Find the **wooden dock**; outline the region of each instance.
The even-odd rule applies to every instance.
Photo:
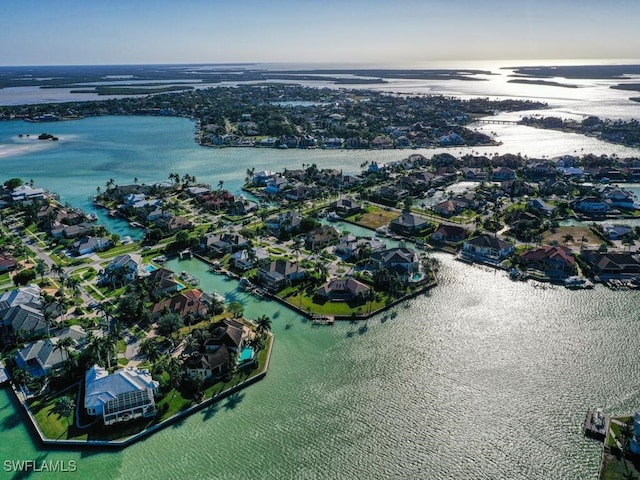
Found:
[[[335,317],[331,316],[313,316],[312,319],[312,323],[318,325],[333,325],[335,321]]]

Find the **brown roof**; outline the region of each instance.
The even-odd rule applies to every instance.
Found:
[[[562,259],[566,265],[572,265],[575,263],[575,259],[572,254],[569,248],[562,246],[542,246],[542,247],[534,250],[530,250],[522,254],[522,258],[526,260],[537,261],[541,261],[547,259],[557,260]]]
[[[203,294],[200,290],[191,290],[186,292],[182,292],[169,298],[155,304],[152,309],[152,314],[155,318],[159,316],[166,310],[184,316],[192,313],[198,315],[204,315],[208,309],[208,305],[200,300]]]

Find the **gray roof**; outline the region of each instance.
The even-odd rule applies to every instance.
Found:
[[[496,237],[491,236],[487,235],[482,235],[473,238],[467,241],[467,243],[474,246],[502,250],[513,245]]]
[[[93,408],[101,406],[123,394],[150,389],[156,391],[159,383],[153,380],[149,372],[132,367],[128,367],[114,372],[113,374],[109,374],[104,368],[95,365],[87,371],[85,377],[85,399],[84,404],[85,408]]]
[[[17,305],[2,312],[2,320],[5,325],[11,325],[15,333],[20,330],[35,333],[42,332],[46,332],[48,325],[41,310],[27,305]]]
[[[40,288],[36,285],[29,285],[10,291],[6,292],[0,296],[0,312],[11,307],[19,305],[28,305],[34,307],[40,306],[42,302],[40,296]]]

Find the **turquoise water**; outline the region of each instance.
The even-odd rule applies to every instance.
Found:
[[[169,261],[167,267],[177,272],[184,270],[199,278],[202,289],[242,303],[247,317],[271,316],[275,338],[271,367],[265,379],[236,395],[120,452],[56,451],[41,448],[31,438],[6,389],[0,391],[1,456],[3,460],[36,459],[78,461],[78,476],[120,479],[174,478],[211,479],[355,478],[596,479],[601,445],[582,436],[581,426],[587,407],[601,406],[613,414],[629,413],[640,407],[640,394],[635,381],[640,374],[636,353],[640,347],[637,292],[613,291],[598,287],[588,292],[534,288],[526,282],[512,282],[503,274],[455,262],[449,255],[434,254],[442,263],[437,289],[362,323],[338,322],[334,327],[317,327],[275,302],[258,299],[240,290],[235,281],[208,272],[207,266],[195,260]],[[119,183],[165,180],[170,172],[189,173],[214,185],[221,179],[233,191],[239,191],[247,167],[274,170],[312,162],[355,172],[364,160],[387,161],[401,159],[404,152],[282,151],[243,149],[214,150],[197,147],[192,141],[192,123],[185,119],[130,117],[104,117],[44,126],[15,122],[0,123],[0,161],[4,178],[18,176],[61,194],[62,200],[83,207],[98,186],[113,178]],[[57,144],[40,145],[17,136],[43,127],[62,138]],[[38,473],[37,478],[68,478],[69,474]],[[373,234],[369,231],[353,228],[355,234]],[[535,148],[525,143],[517,152]],[[25,478],[8,471],[7,478]],[[573,152],[571,137],[564,147]]]
[[[243,348],[239,357],[239,363],[242,363],[253,359],[254,353],[253,348],[251,347],[246,347],[244,348]]]

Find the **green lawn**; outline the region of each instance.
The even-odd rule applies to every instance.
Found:
[[[119,255],[129,253],[135,252],[140,249],[140,245],[136,242],[126,245],[122,245],[115,247],[103,252],[98,252],[97,254],[100,258],[105,259],[111,259]]]
[[[313,297],[306,293],[301,294],[294,288],[288,288],[278,294],[279,298],[283,298],[292,305],[306,312],[317,315],[338,316],[346,316],[366,314],[383,308],[388,303],[388,297],[384,294],[380,295],[380,301],[365,302],[359,305],[350,305],[346,302],[326,302],[322,304],[313,302]],[[284,298],[287,294],[291,294],[286,298]]]
[[[30,403],[30,408],[39,426],[45,437],[53,439],[65,439],[70,438],[69,425],[73,425],[74,421],[74,412],[67,418],[63,418],[58,414],[53,412],[56,400],[61,396],[66,395],[70,396],[77,405],[77,388],[71,388],[62,394],[51,397],[46,397],[34,401]]]

